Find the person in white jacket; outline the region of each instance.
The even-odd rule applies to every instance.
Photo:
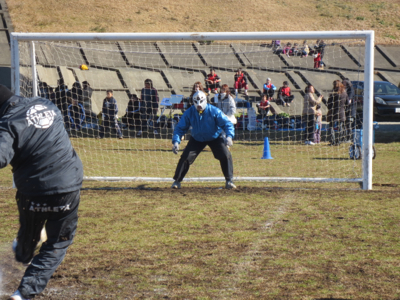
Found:
[[[236,105],[235,101],[230,92],[229,86],[227,84],[223,84],[220,90],[220,93],[215,95],[214,98],[214,102],[217,107],[225,114],[232,123],[232,124],[236,124],[237,122],[235,115],[236,111]]]

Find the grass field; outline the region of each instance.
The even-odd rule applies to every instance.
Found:
[[[374,185],[372,191],[362,191],[356,184],[286,183],[259,183],[237,182],[238,189],[233,191],[221,189],[222,183],[184,183],[182,190],[171,190],[167,183],[109,182],[85,182],[82,191],[79,226],[75,242],[70,248],[65,260],[55,273],[44,293],[35,299],[312,299],[399,299],[400,255],[400,213],[398,206],[400,199],[400,143],[377,143],[378,156],[374,162]],[[10,167],[0,172],[1,197],[0,204],[0,271],[0,299],[4,299],[15,290],[23,273],[23,267],[14,262],[10,246],[18,228],[18,215],[14,198],[15,190],[11,189]],[[202,162],[195,162],[193,170],[202,166]],[[282,158],[275,158],[277,170]],[[250,163],[258,164],[260,160],[249,160]]]
[[[264,145],[262,132],[244,140],[236,140],[231,150],[234,162],[235,177],[308,177],[331,178],[362,178],[361,160],[356,161],[349,158],[349,144],[343,144],[338,147],[327,147],[327,141],[315,147],[305,147],[301,138],[302,131],[287,140],[278,140],[269,133],[270,141],[270,150],[275,160],[259,160],[263,155]],[[85,176],[136,177],[157,177],[172,178],[180,155],[173,155],[171,151],[171,139],[133,138],[118,140],[114,138],[101,140],[91,139],[73,138],[72,142],[83,162],[85,167]],[[190,169],[187,177],[221,177],[222,173],[218,161],[214,159],[210,149],[206,148],[205,152],[196,159],[196,167]],[[186,146],[187,140],[181,144],[181,150]],[[240,139],[240,133],[236,138]]]

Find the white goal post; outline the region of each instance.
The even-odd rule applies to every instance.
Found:
[[[88,42],[88,46],[92,42],[197,42],[211,41],[212,43],[241,41],[244,43],[249,42],[268,43],[272,40],[313,40],[318,39],[347,41],[348,43],[361,40],[363,45],[364,66],[363,70],[364,90],[363,96],[362,159],[360,175],[349,175],[345,172],[332,175],[326,175],[321,170],[321,176],[316,172],[308,171],[300,176],[284,174],[284,176],[269,176],[264,173],[259,175],[248,170],[235,175],[235,180],[273,181],[351,182],[361,183],[364,190],[372,189],[373,129],[373,93],[374,71],[374,31],[323,31],[313,32],[223,32],[213,33],[209,32],[175,33],[11,33],[11,63],[12,89],[15,94],[28,97],[39,95],[38,60],[38,43]],[[136,135],[123,143],[116,146],[117,140],[112,140],[104,152],[117,153],[127,156],[133,156],[133,150],[144,155],[136,161],[130,162],[135,166],[142,166],[143,171],[136,175],[134,168],[130,174],[121,176],[113,176],[109,174],[91,174],[85,179],[100,180],[128,180],[171,181],[172,176],[178,159],[171,155],[172,161],[169,165],[165,161],[170,159],[170,141],[170,131],[160,138],[165,137],[165,142],[161,143],[163,149],[159,149],[158,139],[150,138],[142,144],[137,141]],[[298,158],[304,153],[304,157],[317,156],[322,150],[298,148],[302,140],[291,137],[282,131],[280,140],[286,140],[285,144],[279,144],[277,151],[299,152]],[[88,153],[92,147],[97,147],[99,140],[89,139],[82,142],[77,140],[73,142],[75,149],[82,143],[82,149],[78,149],[78,155],[96,156],[95,161],[106,167],[108,158],[99,158],[97,153]],[[235,142],[232,151],[234,157],[245,156],[248,149],[256,144],[259,150],[263,145],[264,137],[273,131],[269,130],[268,133],[262,132],[262,137],[251,135],[248,141],[244,137],[243,142],[237,149],[244,149],[239,153],[235,153]],[[156,69],[163,77],[167,76],[166,84],[169,89],[174,90],[174,76],[168,77],[168,68],[174,72],[180,68],[169,65],[165,70],[150,63],[148,66],[137,66],[138,70],[146,71]],[[216,181],[224,179],[213,174],[206,176],[202,173],[195,173],[186,180]],[[148,54],[146,49],[139,53],[129,48],[123,56],[123,60],[129,60],[127,53],[138,56]],[[148,175],[145,170],[147,163],[150,168],[159,168],[161,176],[155,172]],[[235,65],[216,68],[221,72],[232,71],[237,68]],[[108,67],[93,63],[93,69],[106,70]],[[178,50],[174,54],[176,59],[183,59],[184,55]],[[186,66],[190,72],[197,72],[196,65]],[[209,56],[196,53],[196,57],[203,61]],[[54,68],[60,66],[42,64],[39,68],[48,67]],[[157,163],[153,166],[150,162],[155,157],[159,157]],[[242,165],[234,164],[235,172],[240,170]],[[240,59],[244,53],[236,51],[235,55]],[[273,71],[267,67],[261,70],[266,73]],[[27,84],[31,87],[22,91],[23,84]],[[128,163],[119,158],[121,167]],[[353,168],[355,162],[351,162],[346,168]],[[331,168],[330,162],[326,162],[326,168]],[[166,61],[161,49],[159,54]],[[125,112],[125,107],[120,107],[121,112]],[[88,164],[93,164],[93,160],[88,159]],[[90,45],[87,51],[94,51]],[[210,64],[204,63],[204,68],[210,66]],[[209,155],[210,160],[214,163],[214,158]],[[278,147],[278,142],[270,147]],[[300,169],[304,167],[298,161]],[[288,164],[288,168],[292,168],[293,164]],[[110,57],[116,53],[109,52]],[[31,78],[24,83],[26,77]],[[331,151],[329,155],[337,155]],[[98,51],[108,51],[106,48]],[[302,98],[297,100],[301,104]],[[341,152],[338,159],[342,159]],[[256,87],[255,82],[250,83]],[[274,167],[265,166],[266,169]],[[131,67],[137,67],[131,63]]]

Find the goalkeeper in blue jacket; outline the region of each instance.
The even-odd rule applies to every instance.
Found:
[[[181,188],[181,182],[187,173],[191,165],[202,150],[208,145],[212,151],[215,158],[219,160],[226,181],[225,188],[230,189],[236,188],[233,182],[233,163],[231,154],[228,148],[233,145],[234,129],[233,125],[222,111],[214,106],[207,104],[207,98],[204,92],[198,91],[193,96],[193,105],[184,114],[175,128],[172,139],[172,149],[173,153],[177,154],[179,149],[179,145],[181,141],[181,137],[187,132],[190,126],[192,127],[191,132],[191,137],[179,160],[174,177],[174,182],[171,187],[177,189]],[[221,136],[222,130],[226,135],[226,139]]]

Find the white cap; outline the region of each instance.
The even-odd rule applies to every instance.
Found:
[[[268,80],[271,81],[271,78],[267,78],[267,82]]]

